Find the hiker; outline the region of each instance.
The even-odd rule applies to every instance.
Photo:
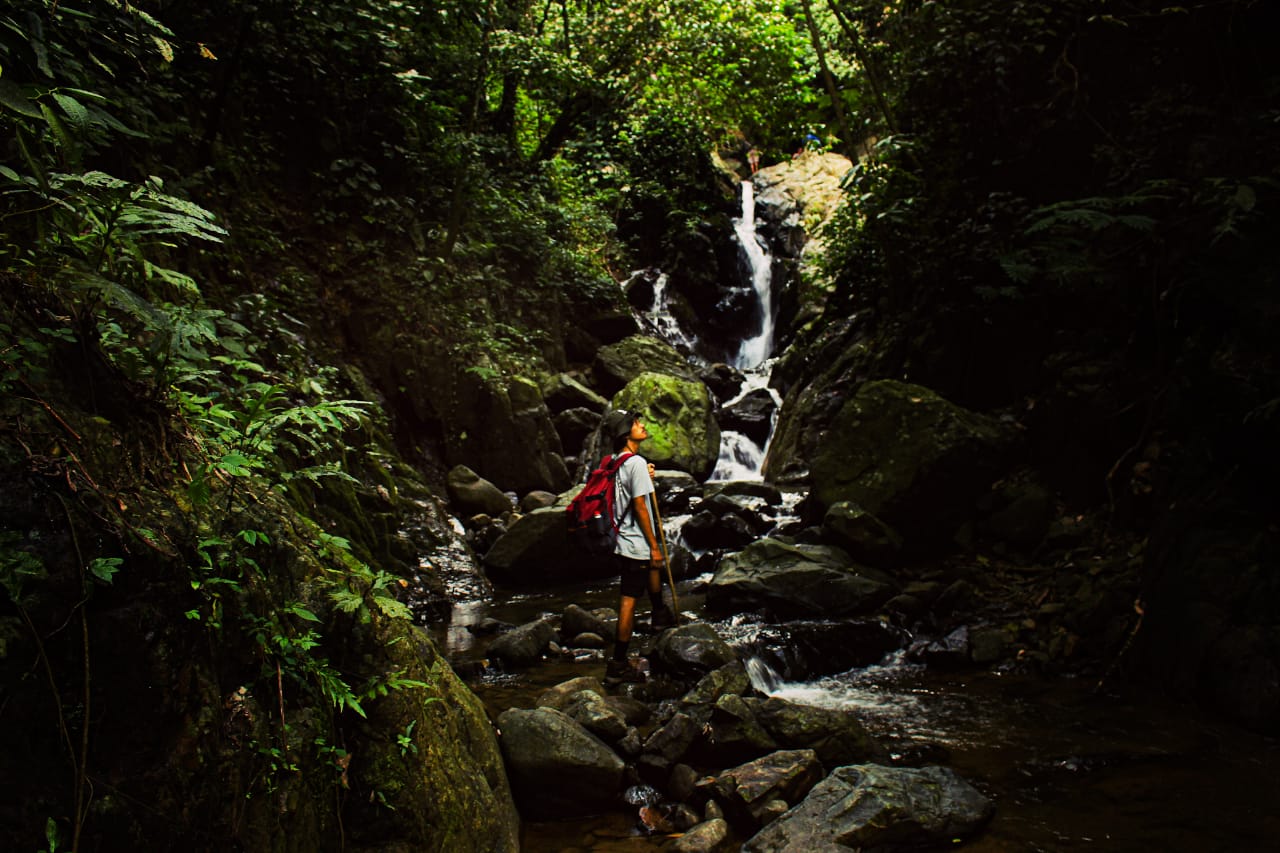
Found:
[[[758,149],[753,146],[747,153],[751,175],[755,175],[758,170],[760,155]]]
[[[625,460],[617,474],[614,516],[620,521],[614,555],[620,577],[620,597],[615,648],[612,658],[607,664],[605,679],[610,683],[643,681],[645,675],[627,655],[634,626],[636,601],[647,591],[651,606],[651,626],[656,630],[675,625],[675,616],[662,597],[662,570],[665,559],[655,520],[648,503],[651,494],[656,499],[653,477],[654,466],[638,454],[639,445],[650,436],[640,415],[616,410],[606,419],[606,434],[612,442],[614,454],[629,452],[634,455]]]

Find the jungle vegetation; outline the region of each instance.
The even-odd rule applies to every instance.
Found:
[[[12,848],[88,849],[90,840],[128,837],[147,747],[112,743],[108,719],[143,700],[112,681],[159,625],[208,666],[225,695],[242,682],[280,704],[278,726],[261,729],[227,800],[270,797],[300,763],[284,706],[319,709],[305,764],[341,806],[349,734],[381,696],[428,687],[423,677],[343,658],[346,639],[408,615],[387,535],[358,508],[370,482],[394,493],[416,478],[438,492],[443,471],[469,452],[445,410],[415,415],[435,390],[387,380],[385,342],[413,338],[439,361],[441,373],[487,382],[563,369],[575,353],[570,319],[585,308],[622,308],[617,282],[723,211],[712,154],[729,164],[754,144],[767,164],[790,156],[810,138],[855,160],[826,271],[808,295],[821,314],[796,345],[875,335],[884,375],[906,375],[974,407],[1029,411],[1044,424],[1071,418],[1062,377],[1089,371],[1100,399],[1068,455],[1046,436],[1033,452],[1065,497],[1133,530],[1178,529],[1189,517],[1264,536],[1271,556],[1279,390],[1275,360],[1277,160],[1280,138],[1275,12],[1260,0],[1215,0],[1178,6],[1159,0],[629,0],[347,0],[232,0],[210,5],[171,0],[12,0],[0,13],[0,525],[0,725],[7,731],[1,835]],[[195,837],[226,820],[210,808],[164,822],[167,842]],[[1255,640],[1280,653],[1276,633]],[[1275,573],[1255,578],[1273,595]]]

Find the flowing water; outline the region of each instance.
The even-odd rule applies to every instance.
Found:
[[[982,670],[941,673],[911,663],[898,651],[875,664],[808,681],[790,683],[765,663],[754,627],[732,620],[710,624],[743,654],[757,691],[797,702],[843,709],[856,716],[902,764],[945,763],[994,800],[997,814],[984,832],[961,848],[986,853],[1089,850],[1122,853],[1280,850],[1280,743],[1205,718],[1195,711],[1110,682],[1102,692],[1083,679],[1043,678],[1033,674]],[[452,613],[428,629],[494,717],[509,707],[531,708],[542,690],[581,675],[603,675],[603,652],[574,649],[526,670],[504,674],[487,666],[488,621],[518,624],[561,613],[570,602],[589,608],[617,605],[615,581],[529,591],[493,590],[459,555],[437,555],[435,566],[451,589]],[[643,816],[658,792],[636,785],[613,813],[585,820],[525,824],[522,836],[523,853],[630,851],[669,848],[670,838],[647,830]],[[747,334],[734,361],[746,378],[740,395],[768,387],[774,334],[769,253],[755,231],[753,186],[743,182],[741,216],[734,225],[759,303],[758,326]],[[766,448],[735,432],[725,431],[713,480],[758,480]],[[666,312],[665,274],[655,281],[654,305],[643,319],[684,352],[696,344]],[[678,583],[680,608],[687,618],[701,618],[703,577]],[[677,542],[683,517],[665,519],[669,541]]]
[[[1072,850],[1185,853],[1212,851],[1264,851],[1280,849],[1280,744],[1117,683],[1097,694],[1091,681],[982,670],[943,674],[909,663],[899,651],[874,665],[806,682],[789,683],[756,658],[747,657],[755,686],[766,693],[800,703],[845,709],[856,716],[903,763],[945,763],[995,801],[996,815],[983,834],[960,849],[990,853]],[[494,716],[509,707],[531,707],[542,690],[576,676],[603,674],[600,652],[570,653],[516,674],[482,669],[487,638],[444,626],[434,629],[438,641]],[[638,810],[620,800],[616,813],[583,820],[526,824],[522,841],[523,852],[658,850],[671,840],[647,833]],[[486,599],[461,604],[466,618],[491,617],[515,624],[562,612],[570,602],[589,607],[616,606],[616,585],[607,582],[528,593],[498,590]],[[699,618],[703,606],[696,581],[679,584],[680,605],[687,618]],[[742,626],[733,620],[709,623],[747,656]]]

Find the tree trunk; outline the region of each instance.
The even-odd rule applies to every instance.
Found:
[[[842,138],[849,144],[853,144],[852,135],[847,123],[843,104],[833,76],[826,59],[826,55],[811,7],[811,0],[803,0],[803,9],[813,45],[818,59],[824,83],[832,102],[837,127]]]

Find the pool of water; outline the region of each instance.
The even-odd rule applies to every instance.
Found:
[[[962,846],[965,850],[986,852],[1092,850],[1122,853],[1280,850],[1280,743],[1207,718],[1195,710],[1165,701],[1122,683],[1109,682],[1100,694],[1091,681],[989,671],[938,673],[891,655],[879,664],[804,683],[787,683],[765,673],[770,693],[793,701],[850,709],[896,755],[907,761],[947,764],[994,800],[997,814],[982,835]],[[585,607],[616,606],[616,590],[610,583],[536,592],[494,592],[491,598],[455,604],[456,625],[435,629],[437,638],[461,672],[477,672],[488,639],[472,631],[488,617],[516,624],[561,611],[571,602]],[[525,824],[522,851],[618,851],[662,848],[670,838],[647,833],[635,814],[622,805],[617,813],[579,821]],[[541,690],[578,675],[602,673],[599,652],[557,658],[518,673],[487,672],[468,681],[494,715],[510,707],[531,707]],[[687,616],[699,616],[702,597],[682,588],[678,602]],[[717,625],[732,642],[732,625]]]

